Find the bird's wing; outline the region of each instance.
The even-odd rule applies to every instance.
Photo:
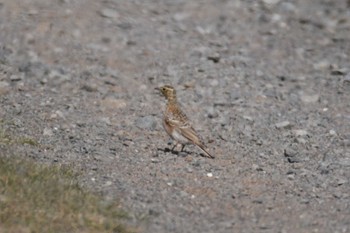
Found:
[[[182,135],[194,144],[198,146],[206,155],[208,157],[213,158],[215,157],[211,154],[210,154],[208,150],[205,146],[202,140],[192,127],[179,127],[181,134]]]
[[[189,125],[183,125],[179,127],[179,128],[181,135],[182,135],[186,138],[193,143],[197,145],[203,145],[202,141],[195,130]]]

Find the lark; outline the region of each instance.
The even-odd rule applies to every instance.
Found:
[[[182,152],[185,146],[189,144],[193,144],[199,147],[203,151],[206,156],[210,158],[214,158],[214,156],[209,153],[201,138],[193,128],[187,116],[181,109],[176,96],[176,91],[171,85],[166,85],[156,89],[160,91],[163,96],[167,99],[167,103],[163,118],[163,126],[165,130],[169,135],[173,139],[177,142],[172,149],[172,152],[176,146],[180,144],[182,145],[181,152]]]

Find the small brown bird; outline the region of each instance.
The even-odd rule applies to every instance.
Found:
[[[184,147],[189,144],[193,144],[197,146],[204,152],[207,157],[214,158],[214,156],[209,153],[203,142],[199,136],[195,131],[191,125],[188,118],[185,114],[181,109],[177,101],[175,89],[171,85],[166,85],[156,89],[160,91],[161,93],[167,100],[166,111],[165,109],[163,120],[163,126],[166,131],[176,142],[175,146],[171,149],[173,150],[179,144],[183,145],[181,151],[183,151]]]

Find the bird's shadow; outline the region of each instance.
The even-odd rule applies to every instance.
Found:
[[[178,156],[185,157],[189,155],[190,154],[192,153],[189,152],[184,150],[182,151],[178,151],[167,148],[157,148],[158,151],[161,151],[165,153],[170,153]]]
[[[158,151],[161,151],[165,153],[169,153],[179,156],[184,157],[186,157],[191,154],[194,154],[190,152],[185,150],[181,151],[178,151],[170,149],[166,147],[167,148],[157,148]],[[206,157],[203,153],[199,153],[200,156],[202,157]]]

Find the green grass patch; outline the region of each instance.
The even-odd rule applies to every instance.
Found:
[[[122,225],[121,221],[127,217],[126,213],[121,211],[117,202],[108,202],[99,197],[80,188],[77,182],[77,175],[69,169],[57,166],[38,164],[34,162],[17,158],[6,158],[0,156],[0,232],[16,233],[27,232],[101,232],[111,232],[126,233],[132,231]]]
[[[33,146],[40,146],[39,142],[31,138],[27,137],[15,137],[6,132],[7,131],[3,129],[3,122],[0,118],[0,145],[23,145],[27,144]]]

